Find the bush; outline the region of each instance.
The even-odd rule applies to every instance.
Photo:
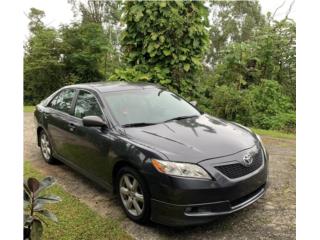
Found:
[[[292,112],[288,113],[282,113],[275,116],[270,119],[271,125],[271,127],[269,128],[276,130],[280,130],[288,132],[295,132],[296,124],[296,117],[295,112]]]
[[[223,86],[219,86],[215,87],[212,96],[211,104],[212,114],[225,119],[230,120],[235,120],[239,118],[239,114],[243,114],[246,110],[247,109],[243,109],[242,102],[243,97],[242,96],[242,92],[238,91],[236,88],[225,85],[221,85]]]
[[[214,115],[231,121],[235,121],[245,125],[265,129],[271,129],[287,131],[295,131],[295,116],[294,107],[289,98],[283,94],[281,85],[277,81],[269,80],[261,80],[261,85],[252,85],[249,89],[239,90],[233,85],[229,86],[225,85],[212,87],[211,92],[209,97],[210,101],[205,101],[206,97],[200,98],[201,99],[200,103],[201,109]]]
[[[253,86],[249,89],[245,95],[244,101],[249,109],[247,118],[248,124],[259,128],[268,129],[287,130],[295,128],[295,120],[294,107],[291,102],[289,98],[283,94],[281,85],[277,81],[269,80],[262,80],[260,85]]]

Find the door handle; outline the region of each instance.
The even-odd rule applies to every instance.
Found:
[[[72,123],[69,123],[68,126],[70,131],[73,132],[76,127],[77,126]]]

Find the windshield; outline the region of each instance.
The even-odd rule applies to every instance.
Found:
[[[127,125],[140,123],[151,124],[155,124],[176,118],[198,116],[201,114],[194,107],[178,96],[170,92],[158,89],[146,90],[136,90],[113,92],[105,93],[104,98],[112,114],[121,125]]]

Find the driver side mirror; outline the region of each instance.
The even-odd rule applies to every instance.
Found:
[[[84,117],[83,117],[82,121],[84,126],[91,127],[105,127],[107,126],[105,122],[104,123],[103,119],[98,116],[86,116]]]
[[[197,101],[195,100],[191,101],[190,104],[194,106],[195,108],[197,104]]]

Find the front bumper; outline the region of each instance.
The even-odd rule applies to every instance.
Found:
[[[178,226],[197,225],[206,223],[212,221],[215,217],[223,215],[227,215],[238,211],[250,205],[256,201],[263,196],[266,190],[266,185],[264,184],[252,193],[237,200],[232,202],[228,201],[222,201],[209,203],[197,204],[179,205],[163,202],[153,199],[151,202],[152,213],[151,218],[152,221],[156,222],[170,226]]]
[[[256,201],[263,196],[267,188],[268,168],[268,156],[263,153],[263,164],[257,170],[239,178],[231,179],[226,176],[217,170],[214,166],[225,162],[233,162],[229,159],[236,159],[240,156],[229,156],[219,160],[215,159],[209,160],[199,163],[199,165],[206,169],[215,180],[204,180],[188,178],[174,177],[163,174],[155,174],[147,175],[146,177],[150,187],[151,197],[151,220],[158,223],[171,226],[181,226],[202,224],[210,221],[218,216],[223,215],[230,214],[240,210],[248,206]]]

